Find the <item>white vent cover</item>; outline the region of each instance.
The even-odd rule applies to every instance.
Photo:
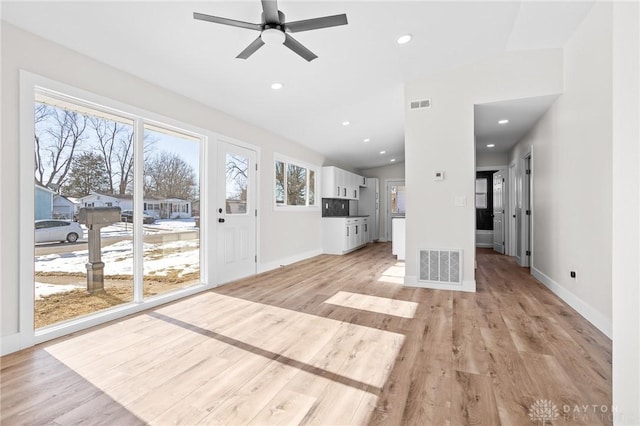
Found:
[[[460,285],[462,282],[462,250],[437,249],[418,249],[419,272],[418,279],[419,282],[426,282],[446,284],[455,284]]]
[[[414,110],[415,109],[422,109],[431,108],[431,99],[429,98],[430,99],[419,100],[415,100],[410,102],[410,109]]]

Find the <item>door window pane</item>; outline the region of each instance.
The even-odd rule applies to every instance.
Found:
[[[405,186],[391,186],[391,211],[392,215],[405,215]]]
[[[249,158],[237,154],[227,153],[226,158],[226,214],[247,214],[247,202],[248,180]]]

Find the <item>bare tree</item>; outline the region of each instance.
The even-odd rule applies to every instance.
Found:
[[[43,177],[45,172],[42,160],[41,139],[44,130],[40,123],[44,122],[53,112],[51,108],[45,104],[36,103],[34,113],[34,127],[35,147],[34,154],[35,158],[34,165],[34,170],[37,180],[42,184]]]
[[[276,202],[279,204],[285,204],[285,174],[284,170],[285,166],[285,163],[280,161],[275,162],[276,184]]]
[[[308,169],[291,164],[287,164],[287,205],[306,205],[306,188],[307,170]]]
[[[194,199],[197,184],[194,169],[177,154],[163,151],[151,159],[145,162],[145,193],[152,195],[169,198],[173,197],[187,200]]]
[[[134,145],[133,143],[134,133],[132,128],[127,130],[118,138],[115,156],[117,171],[116,169],[116,174],[119,178],[118,187],[118,194],[125,194],[133,182],[134,154]]]
[[[113,158],[118,147],[117,140],[118,136],[123,132],[125,126],[120,124],[115,121],[107,120],[96,117],[91,117],[90,122],[95,132],[97,139],[98,147],[102,155],[101,156],[108,181],[108,193],[114,194],[114,179],[115,177],[113,167],[114,163]]]
[[[246,195],[249,163],[247,158],[237,155],[231,154],[227,154],[226,165],[226,174],[227,182],[233,182],[235,185],[235,195],[227,194],[227,198],[230,196],[240,200],[246,200]]]
[[[60,187],[64,183],[71,166],[74,153],[86,137],[84,133],[87,127],[87,117],[74,111],[57,108],[50,108],[50,112],[44,107],[36,107],[36,124],[35,159],[35,178],[42,185],[48,187]]]

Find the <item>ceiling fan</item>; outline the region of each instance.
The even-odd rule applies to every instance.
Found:
[[[247,59],[261,47],[265,44],[283,44],[307,61],[311,61],[317,58],[316,55],[292,37],[289,33],[294,33],[348,24],[346,14],[335,15],[291,22],[286,22],[284,13],[278,10],[277,0],[261,0],[263,10],[261,23],[257,24],[220,17],[194,12],[194,19],[259,31],[260,35],[236,57],[242,59]]]

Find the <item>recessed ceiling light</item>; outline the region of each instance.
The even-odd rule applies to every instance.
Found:
[[[386,151],[383,150],[383,151],[378,152],[382,155],[387,153],[386,152]]]
[[[278,82],[274,82],[276,83],[271,84],[271,88],[274,90],[278,90],[282,88],[283,88],[283,84]]]
[[[401,36],[397,39],[397,43],[401,45],[404,44],[408,43],[412,39],[412,35],[408,34],[406,34]]]
[[[397,159],[394,158],[390,159],[390,162],[395,162],[396,160]]]
[[[362,141],[366,143],[367,143],[371,141],[371,139],[370,138],[366,138]]]
[[[486,146],[489,148],[491,148],[495,147],[495,144],[487,144]]]
[[[343,121],[342,124],[344,126],[349,126],[351,123],[348,121]]]
[[[509,123],[509,120],[507,119],[502,119],[498,121],[498,124],[505,124]]]

